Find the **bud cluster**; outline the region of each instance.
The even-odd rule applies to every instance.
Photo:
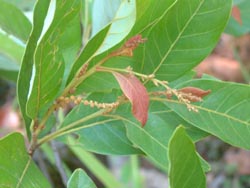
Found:
[[[176,96],[178,100],[179,101],[187,106],[188,110],[198,112],[198,109],[194,108],[196,107],[192,105],[191,102],[201,102],[203,97],[207,96],[211,91],[209,90],[203,90],[199,88],[193,87],[186,87],[176,90],[178,89],[173,89],[168,86],[167,83],[167,82],[154,79],[153,82],[156,86],[162,85],[163,86],[166,88],[166,91],[161,91],[153,92],[152,94],[156,96],[163,95],[170,99],[173,97],[171,96]]]
[[[80,71],[78,75],[78,79],[79,78],[85,74],[87,70],[89,63],[84,63],[86,64],[83,64],[82,69],[81,67]]]
[[[83,100],[80,96],[76,96],[72,95],[69,97],[64,97],[62,96],[57,99],[56,103],[58,108],[65,108],[68,104],[73,103],[74,105],[78,105],[82,103],[83,104],[87,106],[89,106],[93,108],[96,107],[100,109],[103,108],[103,109],[108,108],[115,108],[119,106],[119,102],[107,103],[100,103],[96,101],[90,100]]]
[[[126,42],[121,48],[111,54],[113,54],[113,56],[127,56],[132,57],[133,55],[133,50],[135,50],[139,45],[139,44],[143,43],[148,39],[142,38],[142,36],[141,35],[138,35],[134,36],[126,41]]]

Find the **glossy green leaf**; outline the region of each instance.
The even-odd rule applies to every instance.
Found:
[[[127,39],[140,33],[147,41],[134,50],[134,56],[125,58],[123,57],[118,57],[112,58],[105,63],[106,66],[118,68],[123,65],[125,69],[128,63],[124,64],[122,63],[126,60],[129,64],[135,71],[150,74],[154,74],[159,79],[172,81],[178,78],[182,75],[196,66],[203,59],[209,54],[216,44],[222,31],[223,31],[228,20],[231,8],[231,0],[215,1],[209,0],[211,1],[198,0],[190,2],[183,0],[178,1],[139,1],[136,3],[137,9],[137,17],[135,25],[129,34],[126,38]],[[104,85],[108,82],[113,82],[113,80],[100,79],[102,77],[95,74],[90,77],[92,82],[96,80]],[[208,20],[206,19],[212,20],[207,24],[202,24]],[[84,82],[85,86],[92,84],[89,82]],[[101,59],[96,58],[93,62],[97,62]],[[84,92],[84,87],[80,90]]]
[[[81,169],[76,169],[70,178],[67,184],[67,188],[96,188],[96,186],[86,173]]]
[[[201,167],[201,164],[198,156],[195,150],[195,148],[194,144],[190,139],[186,133],[184,128],[182,127],[178,127],[175,132],[170,141],[169,146],[169,152],[168,152],[170,163],[170,168],[169,172],[170,184],[171,188],[189,188],[193,187],[198,188],[205,188],[206,184],[205,175]]]
[[[104,52],[117,44],[123,40],[128,34],[132,28],[135,22],[136,18],[136,4],[135,0],[132,0],[128,1],[121,1],[121,4],[120,4],[114,17],[111,22],[111,26],[109,30],[108,34],[103,41],[102,45],[101,45],[96,53],[96,55],[100,54]]]
[[[76,93],[80,93],[84,92],[88,93],[89,92],[102,92],[107,93],[112,92],[113,89],[119,89],[120,87],[118,83],[115,79],[113,75],[109,73],[102,72],[98,72],[89,77],[81,84],[77,87],[76,92]]]
[[[0,28],[7,32],[9,34],[11,34],[17,37],[23,41],[24,42],[26,42],[28,38],[31,31],[31,24],[28,19],[18,8],[7,2],[3,0],[0,0],[0,5],[1,3],[0,10],[1,14],[0,15]]]
[[[135,121],[131,114],[127,113],[125,109],[121,110],[116,118],[121,118],[126,127],[127,135],[129,139],[133,142],[134,146],[140,149],[151,159],[158,165],[163,169],[167,170],[169,162],[167,154],[168,148],[168,144],[171,137],[177,126],[184,124],[187,128],[187,130],[192,131],[192,125],[189,124],[182,119],[171,110],[165,107],[160,103],[151,104],[148,122],[143,129],[139,123]],[[204,171],[207,171],[211,168],[201,159],[203,165]],[[208,135],[201,132],[197,132],[198,135],[202,137]],[[198,139],[194,137],[194,140]]]
[[[151,27],[165,11],[168,11],[175,2],[175,0],[167,1],[163,0],[159,3],[158,1],[140,0],[136,2],[136,22],[134,26],[126,39],[138,34],[143,31],[147,31],[151,29]],[[87,44],[85,48],[82,53],[82,54],[76,62],[71,72],[70,79],[71,80],[76,72],[78,71],[84,62],[91,62],[89,68],[98,62],[107,55],[105,53],[95,57],[93,55],[98,49],[98,48],[102,46],[102,42],[109,33],[111,26],[107,26],[93,37]],[[85,92],[100,91],[105,91],[110,90],[114,88],[119,88],[118,84],[114,84],[114,78],[110,74],[97,72],[86,79],[83,83],[79,85],[77,89],[77,93]],[[118,67],[124,68],[130,65],[135,66],[133,65],[141,61],[134,60],[130,58],[124,57],[115,57],[107,61],[105,64],[106,66],[119,68]],[[129,6],[133,1],[127,2]],[[113,47],[110,51],[114,50]],[[124,41],[120,42],[124,44]],[[95,84],[93,87],[93,82]]]
[[[84,163],[88,169],[92,171],[95,176],[108,188],[114,188],[121,187],[120,183],[116,180],[114,176],[98,159],[92,154],[86,151],[81,147],[74,145],[74,140],[71,138],[70,137],[68,145],[73,152],[80,160],[80,161]]]
[[[126,130],[124,126],[117,120],[110,118],[106,118],[102,117],[102,113],[96,112],[97,108],[91,108],[84,105],[80,105],[74,109],[68,114],[64,120],[62,128],[66,130],[62,134],[73,132],[78,136],[78,138],[75,143],[75,144],[87,150],[103,154],[117,154],[121,155],[142,153],[139,150],[133,147],[131,142],[128,139],[126,135]],[[69,135],[65,135],[59,139],[67,143]],[[93,113],[101,113],[96,117],[91,117]],[[88,118],[88,120],[85,119]]]
[[[200,88],[206,90],[210,89],[211,93],[206,97],[202,103],[194,103],[193,105],[197,108],[199,112],[195,112],[187,110],[186,106],[177,101],[172,100],[168,100],[165,104],[173,110],[185,120],[198,128],[218,137],[224,141],[232,145],[243,148],[248,149],[250,148],[249,136],[250,134],[250,121],[249,117],[250,99],[250,85],[245,85],[233,83],[228,83],[219,81],[211,80],[195,80],[184,83],[180,87],[187,86],[192,86]]]
[[[135,22],[136,12],[135,2],[134,0],[130,1],[132,2],[122,1],[117,11],[115,16],[111,22],[105,27],[101,30],[88,42],[76,61],[72,69],[70,74],[69,81],[73,80],[72,79],[78,72],[84,63],[89,63],[89,68],[93,66],[94,63],[92,62],[93,58],[111,48],[123,40],[128,34],[132,28]],[[92,71],[91,74],[93,73]]]
[[[0,186],[2,188],[7,188],[11,187],[26,188],[28,187],[33,188],[47,188],[51,187],[50,185],[39,169],[37,167],[30,156],[29,156],[25,147],[24,139],[22,135],[18,133],[14,133],[1,139],[0,142]]]
[[[139,148],[151,159],[158,165],[162,168],[166,170],[168,169],[167,147],[167,145],[165,145],[147,131],[140,126],[130,121],[126,121],[125,123],[127,131],[128,138],[133,142],[135,146]],[[146,124],[145,129],[147,126]]]
[[[139,154],[142,152],[136,148],[141,149],[144,153],[158,164],[158,165],[167,170],[168,161],[166,153],[167,153],[167,147],[169,140],[177,126],[181,124],[185,124],[190,135],[191,135],[195,141],[208,135],[207,133],[195,128],[183,120],[164,105],[160,103],[151,104],[149,119],[144,129],[141,127],[140,123],[135,120],[130,111],[130,106],[124,106],[122,109],[115,112],[114,118],[97,117],[84,121],[89,116],[97,110],[81,105],[68,114],[64,121],[60,131],[63,136],[58,139],[68,144],[69,135],[67,133],[74,132],[77,137],[74,145],[79,146],[87,150],[103,154],[117,154],[121,155],[128,154]],[[209,166],[203,162],[204,171],[209,171]]]
[[[27,112],[30,117],[34,118],[38,116],[38,112],[43,108],[45,108],[52,103],[55,98],[60,90],[62,82],[62,78],[64,74],[65,64],[60,46],[60,41],[64,38],[61,38],[65,31],[69,26],[68,23],[77,16],[79,15],[81,8],[81,1],[76,0],[74,1],[66,1],[68,2],[61,1],[57,1],[55,13],[54,18],[48,30],[43,37],[36,50],[35,57],[34,81],[31,86],[31,90],[27,104]]]
[[[117,11],[122,1],[123,0],[110,0],[104,1],[100,0],[96,0],[93,2],[92,19],[92,36],[93,36],[108,24],[114,18]]]
[[[95,53],[102,44],[102,42],[108,34],[109,28],[110,30],[110,25],[108,25],[99,32],[91,39],[88,42],[84,48],[82,52],[79,56],[79,58],[75,61],[73,66],[70,72],[70,77],[69,75],[68,84],[73,78],[73,77],[77,75],[78,73],[78,72],[83,65],[83,64],[88,63],[93,59]]]
[[[176,4],[177,0],[167,0],[169,1],[163,0],[154,1],[148,0],[137,0],[136,3],[136,14],[137,12],[136,19],[136,23],[132,30],[130,34],[130,36],[133,36],[139,34],[143,32],[147,32],[151,30],[154,25],[158,23],[167,12]]]
[[[250,1],[246,0],[242,0],[240,1],[234,1],[234,4],[239,8],[242,22],[242,24],[238,23],[232,16],[230,18],[227,26],[225,30],[226,33],[236,36],[239,36],[248,33],[250,30],[250,17],[249,13],[250,9]]]
[[[168,144],[169,140],[178,125],[182,124],[184,126],[187,132],[191,139],[195,142],[206,137],[210,134],[197,128],[192,125],[183,119],[179,116],[174,111],[167,107],[163,104],[158,102],[152,102],[151,100],[150,115],[153,120],[156,119],[160,119],[160,122],[164,122],[166,124],[161,123],[158,127],[156,123],[152,128],[153,129],[157,128],[159,130],[152,132],[153,135],[154,133],[156,137],[160,137],[158,139],[162,141],[160,142],[165,142],[165,144]],[[150,128],[153,124],[149,124]],[[167,134],[167,138],[165,137]]]
[[[63,79],[64,79],[63,83],[66,82],[73,64],[79,53],[80,49],[82,45],[82,26],[80,20],[80,19],[77,15],[75,18],[71,19],[68,23],[68,27],[64,30],[63,34],[59,43],[60,49],[65,62],[65,70]]]
[[[127,58],[134,70],[148,74],[154,73],[157,78],[171,81],[176,79],[195,66],[204,58],[208,55],[216,44],[227,22],[231,8],[231,1],[226,0],[220,1],[208,1],[200,0],[189,2],[183,0],[178,1],[171,1],[165,2],[154,1],[150,3],[146,1],[145,5],[141,5],[140,1],[137,3],[139,15],[136,23],[129,36],[132,36],[141,33],[143,37],[148,39],[145,44],[135,50],[133,60]],[[147,11],[143,9],[145,14],[141,13],[142,9],[139,9],[140,6],[145,6]],[[212,20],[207,24],[203,24],[208,18]],[[117,62],[121,61],[122,57],[114,59]],[[189,54],[193,51],[192,55]]]
[[[32,68],[34,63],[34,56],[36,48],[36,46],[44,26],[44,20],[47,14],[48,9],[50,2],[50,0],[41,0],[36,3],[36,4],[33,15],[33,29],[31,33],[30,37],[28,41],[23,59],[19,73],[18,80],[17,89],[18,99],[20,107],[21,112],[25,122],[27,135],[30,136],[30,131],[29,126],[31,122],[31,120],[28,116],[26,112],[26,106],[31,79],[32,72]]]
[[[152,27],[149,31],[142,32],[142,36],[148,39],[142,48],[138,48],[135,53],[134,58],[137,63],[133,65],[135,70],[148,74],[154,74],[159,79],[171,81],[176,79],[197,65],[204,58],[209,54],[216,44],[219,38],[221,33],[224,29],[228,19],[231,9],[231,5],[232,1],[228,0],[222,0],[218,1],[210,0],[197,0],[193,1],[179,0],[173,5],[171,9],[163,14]]]

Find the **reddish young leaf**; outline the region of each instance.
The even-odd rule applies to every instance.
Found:
[[[239,8],[237,6],[233,6],[232,11],[232,16],[241,26],[242,24],[241,13]]]
[[[199,100],[200,99],[209,94],[212,91],[208,90],[206,91],[199,88],[191,87],[184,87],[186,88],[182,88],[177,91],[188,94],[191,94],[192,96],[186,96],[187,100],[188,99],[192,102],[198,102]],[[193,95],[195,97],[192,97]]]
[[[115,72],[113,72],[113,74],[118,82],[124,94],[130,101],[132,105],[132,112],[136,119],[144,126],[146,123],[148,116],[149,97],[146,89],[144,86],[134,75],[130,74],[122,74]]]

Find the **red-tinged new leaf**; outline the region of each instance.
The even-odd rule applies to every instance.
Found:
[[[232,11],[232,15],[235,20],[241,25],[242,25],[241,13],[239,8],[237,6],[233,6]]]
[[[188,94],[189,93],[195,96],[203,98],[201,97],[203,97],[207,95],[211,92],[210,90],[206,90],[206,91],[199,88],[193,87],[187,87],[179,89],[180,92],[186,93]]]
[[[148,114],[149,98],[146,88],[144,86],[134,75],[130,74],[122,74],[115,72],[113,72],[113,74],[118,82],[124,94],[130,101],[132,105],[132,112],[133,114],[136,118],[142,125],[143,126],[145,125],[148,118]]]
[[[179,92],[187,94],[191,94],[191,96],[188,96],[188,95],[183,98],[186,98],[192,102],[197,102],[202,101],[200,100],[211,92],[210,90],[206,90],[206,91],[199,88],[193,87],[184,87],[186,88],[182,88],[178,90]]]

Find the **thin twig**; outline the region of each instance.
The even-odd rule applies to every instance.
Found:
[[[37,161],[38,165],[45,176],[50,183],[52,186],[53,184],[53,182],[49,172],[46,164],[42,156],[43,156],[42,151],[39,149],[37,149],[34,157],[38,160]]]
[[[56,141],[52,140],[51,139],[50,144],[54,154],[55,162],[56,166],[61,177],[64,185],[67,186],[68,177],[67,176],[63,167],[63,166],[62,162],[61,157],[57,148],[57,146]]]

